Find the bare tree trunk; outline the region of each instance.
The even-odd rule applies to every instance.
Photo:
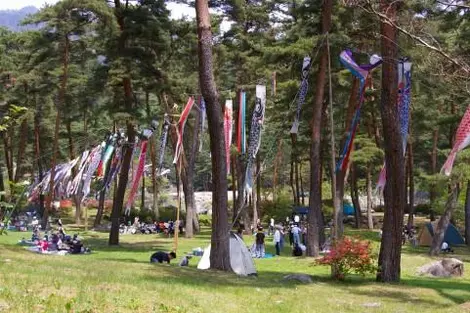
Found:
[[[41,154],[40,137],[41,131],[42,109],[42,102],[37,100],[37,96],[35,92],[34,96],[35,106],[36,110],[34,118],[35,143],[35,156],[37,164],[38,171],[39,181],[42,181],[43,177],[43,168],[40,156]],[[41,193],[39,196],[39,210],[41,215],[45,214],[44,213],[44,195]],[[0,184],[4,185],[3,184],[3,180],[2,178]],[[3,170],[2,172],[2,177],[3,179]]]
[[[436,173],[437,163],[437,149],[439,134],[439,130],[437,127],[433,132],[433,143],[431,155],[431,174],[435,174]],[[436,203],[435,203],[437,195],[436,185],[433,183],[431,183],[430,190],[430,201],[431,205],[430,214],[430,218],[431,222],[436,220],[435,219],[435,213],[433,208]]]
[[[119,225],[121,214],[122,214],[124,198],[129,176],[130,165],[132,160],[133,149],[133,145],[135,142],[135,134],[134,125],[129,120],[127,123],[127,145],[123,146],[123,158],[121,168],[119,175],[119,180],[116,193],[114,198],[112,211],[111,216],[111,229],[108,241],[109,245],[119,245]]]
[[[273,180],[273,200],[275,203],[276,199],[277,190],[278,178],[278,168],[280,164],[281,166],[282,160],[282,152],[283,154],[282,147],[283,143],[282,139],[279,139],[278,148],[275,159],[274,167]]]
[[[350,168],[351,182],[351,196],[353,204],[355,211],[355,227],[359,229],[361,226],[361,209],[360,205],[358,188],[357,179],[356,167],[355,164],[351,164]]]
[[[71,127],[71,121],[69,118],[66,123],[66,127],[69,146],[69,156],[70,160],[76,159],[75,158],[75,152],[73,139]],[[81,223],[81,196],[77,195],[73,197],[73,198],[75,206],[75,221],[76,225],[80,225]],[[75,175],[75,169],[73,175],[74,177]]]
[[[414,204],[414,194],[415,190],[414,185],[414,173],[413,166],[414,168],[413,148],[412,143],[411,140],[408,144],[408,166],[409,172],[408,170],[409,178],[409,194],[408,199],[409,215],[407,225],[410,229],[413,226],[414,222],[415,207]]]
[[[293,200],[295,205],[299,205],[300,203],[298,186],[295,174],[296,172],[297,164],[296,166],[297,158],[297,150],[296,145],[297,139],[296,134],[291,134],[291,155],[290,182],[293,194]]]
[[[221,107],[213,73],[212,48],[212,35],[209,10],[207,0],[196,0],[196,17],[198,29],[199,78],[201,91],[206,103],[206,109],[208,120],[210,140],[213,181],[212,202],[212,223],[211,246],[210,260],[211,268],[227,271],[231,271],[229,248],[228,218],[227,203],[227,171],[226,167],[225,142],[223,127],[222,109]]]
[[[258,200],[256,196],[256,192],[254,188],[252,191],[251,197],[252,201],[253,217],[252,223],[253,227],[254,230],[256,231],[258,223],[257,222],[259,217],[258,214]]]
[[[451,218],[454,211],[457,205],[458,199],[460,192],[460,188],[459,184],[455,184],[452,189],[451,193],[446,203],[445,210],[438,222],[436,229],[435,229],[431,247],[429,252],[431,256],[435,256],[439,255],[446,231],[450,223]]]
[[[313,107],[313,115],[311,121],[311,131],[310,164],[310,195],[309,202],[307,240],[307,255],[315,257],[319,255],[320,249],[320,228],[323,223],[320,219],[322,202],[321,195],[321,178],[320,174],[321,156],[321,128],[326,77],[326,73],[328,65],[328,48],[324,44],[321,48],[320,62],[317,74],[315,96]],[[321,32],[324,36],[328,33],[331,27],[331,20],[333,0],[324,0],[322,5],[321,22]]]
[[[465,241],[467,246],[470,246],[470,179],[467,183],[466,197],[465,204]]]
[[[159,213],[158,200],[159,192],[158,187],[157,172],[156,147],[157,145],[156,140],[156,136],[152,136],[149,140],[150,145],[151,165],[152,163],[151,171],[152,179],[153,201],[153,209],[155,216],[155,217],[158,221],[159,218]]]
[[[55,186],[54,177],[56,173],[56,165],[57,161],[58,145],[60,122],[61,109],[65,106],[67,86],[69,53],[69,41],[68,34],[66,34],[64,39],[63,64],[63,73],[61,82],[61,86],[59,91],[58,102],[56,106],[57,108],[54,136],[54,141],[52,153],[51,176],[49,188],[49,194],[46,203],[46,207],[43,215],[42,224],[42,228],[46,229],[47,224],[50,210],[51,211],[52,206],[52,202],[54,199],[54,190]]]
[[[256,199],[257,205],[257,212],[260,212],[261,198],[261,168],[260,155],[258,152],[256,159],[256,195],[257,201]]]
[[[379,260],[379,269],[377,273],[377,281],[386,282],[395,282],[400,280],[402,237],[403,217],[406,191],[405,187],[404,160],[403,149],[399,126],[399,120],[397,102],[397,70],[398,48],[396,44],[398,36],[397,28],[382,20],[381,27],[382,37],[381,41],[383,62],[382,70],[381,113],[382,117],[384,140],[387,181],[384,191],[385,212],[384,217],[383,232],[380,249]],[[381,10],[391,21],[396,21],[397,15],[397,2],[392,0],[381,0]]]
[[[233,208],[232,215],[232,221],[233,221],[236,215],[237,207],[237,179],[236,174],[237,176],[236,165],[236,156],[234,155],[232,156],[231,157],[231,170],[232,188]]]
[[[374,228],[372,212],[372,187],[371,172],[372,170],[370,164],[367,168],[366,174],[367,200],[367,211],[368,229],[371,230]]]
[[[302,206],[305,206],[305,196],[304,187],[302,176],[302,162],[300,159],[299,166],[299,174],[300,186],[300,190],[302,202]]]
[[[26,117],[24,117],[21,124],[20,129],[20,136],[19,141],[17,158],[15,176],[14,181],[17,183],[23,174],[23,164],[25,151],[27,142],[28,134],[28,121]]]
[[[5,157],[5,163],[7,168],[7,172],[9,181],[14,181],[13,163],[12,158],[12,150],[11,139],[13,136],[12,131],[13,133],[14,129],[12,126],[8,131],[3,132],[4,149]]]

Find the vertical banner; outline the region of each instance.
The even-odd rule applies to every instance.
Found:
[[[403,152],[404,156],[406,153],[407,143],[409,124],[409,112],[411,100],[411,71],[412,63],[405,59],[400,59],[398,63],[398,93],[397,102],[399,119],[400,127],[400,132],[402,140]],[[386,181],[386,167],[385,162],[381,170],[377,184],[377,190],[381,190],[385,187]]]
[[[239,96],[239,102],[238,119],[237,140],[237,144],[238,152],[242,154],[246,154],[246,132],[245,128],[246,110],[246,95],[245,91],[241,90],[240,89]]]
[[[256,99],[255,108],[253,113],[252,118],[250,133],[248,151],[248,160],[246,170],[244,189],[248,192],[251,192],[253,184],[253,167],[256,156],[260,147],[261,139],[261,132],[264,121],[265,110],[266,104],[266,86],[262,85],[256,85]]]
[[[135,198],[144,170],[146,155],[147,150],[148,140],[142,140],[141,143],[140,154],[139,161],[136,173],[134,178],[133,181],[128,199],[126,206],[125,212],[128,216],[129,215],[131,207],[135,199]]]
[[[227,174],[230,174],[230,150],[232,139],[232,135],[233,113],[233,101],[231,100],[226,100],[225,102],[224,119],[224,128],[225,142],[226,158]]]
[[[292,127],[290,131],[291,134],[297,134],[298,132],[299,125],[300,121],[300,115],[302,106],[305,100],[306,95],[308,91],[308,75],[310,67],[311,62],[311,58],[307,56],[303,59],[301,82],[301,83],[298,94],[297,103],[296,113],[294,121]]]
[[[376,55],[372,55],[370,58],[369,64],[362,65],[358,65],[352,57],[352,51],[346,50],[341,52],[340,57],[340,61],[356,78],[360,80],[359,93],[358,92],[359,97],[357,105],[346,140],[345,144],[341,153],[336,167],[336,171],[344,171],[348,168],[350,153],[351,153],[355,135],[359,124],[361,107],[364,100],[365,84],[368,76],[371,71],[382,63],[382,58]]]
[[[158,168],[157,175],[161,175],[161,174],[163,167],[163,163],[165,151],[167,140],[169,128],[171,124],[169,118],[168,114],[164,114],[164,121],[162,127],[162,132],[160,138],[159,154],[158,161]]]
[[[181,115],[177,125],[177,142],[173,164],[177,164],[178,161],[180,156],[183,149],[183,142],[184,128],[190,112],[194,104],[194,98],[190,97]]]

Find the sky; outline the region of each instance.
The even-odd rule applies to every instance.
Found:
[[[0,10],[17,10],[27,6],[34,6],[40,8],[45,4],[54,4],[60,0],[0,0]],[[178,19],[184,16],[195,17],[194,9],[182,4],[170,3],[166,5],[171,12],[172,18]]]

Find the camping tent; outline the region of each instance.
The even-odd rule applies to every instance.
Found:
[[[230,261],[232,269],[235,273],[242,276],[255,275],[257,274],[251,255],[242,239],[237,235],[231,232],[230,237]],[[204,253],[196,268],[204,270],[210,268],[210,251],[211,247],[210,244],[204,251]]]
[[[355,212],[355,211],[354,207],[350,204],[346,202],[343,205],[343,214],[347,216],[349,215],[350,216],[354,216]]]
[[[434,235],[434,231],[437,227],[437,221],[432,223],[427,223],[422,229],[419,234],[418,238],[418,242],[420,246],[431,246],[432,242],[432,239]],[[455,226],[450,223],[444,235],[444,241],[451,245],[461,245],[465,244],[463,237],[461,235]]]

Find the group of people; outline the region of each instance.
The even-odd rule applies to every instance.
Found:
[[[83,244],[77,234],[75,234],[72,236],[66,234],[63,228],[59,225],[59,229],[50,233],[46,231],[42,238],[38,227],[34,227],[30,242],[23,238],[20,243],[32,246],[39,252],[43,253],[56,252],[75,254],[90,253],[90,249],[84,247]]]
[[[148,223],[140,222],[138,217],[136,217],[132,225],[130,220],[127,225],[121,223],[120,230],[120,234],[163,234],[168,237],[174,236],[176,225],[177,223],[171,220],[166,222],[162,221],[156,221],[152,223]],[[179,234],[183,234],[184,230],[184,223],[181,219],[178,224]]]
[[[276,251],[276,255],[280,255],[284,247],[286,234],[288,236],[290,244],[293,250],[292,254],[295,256],[301,256],[305,249],[306,241],[306,235],[307,231],[305,225],[299,221],[296,222],[296,218],[291,222],[288,218],[286,221],[287,226],[284,226],[284,223],[276,224],[273,218],[271,218],[268,229],[268,236],[272,235]],[[255,238],[255,242],[252,248],[252,256],[256,258],[265,258],[265,245],[266,235],[263,228],[258,221],[257,231],[254,234]]]

